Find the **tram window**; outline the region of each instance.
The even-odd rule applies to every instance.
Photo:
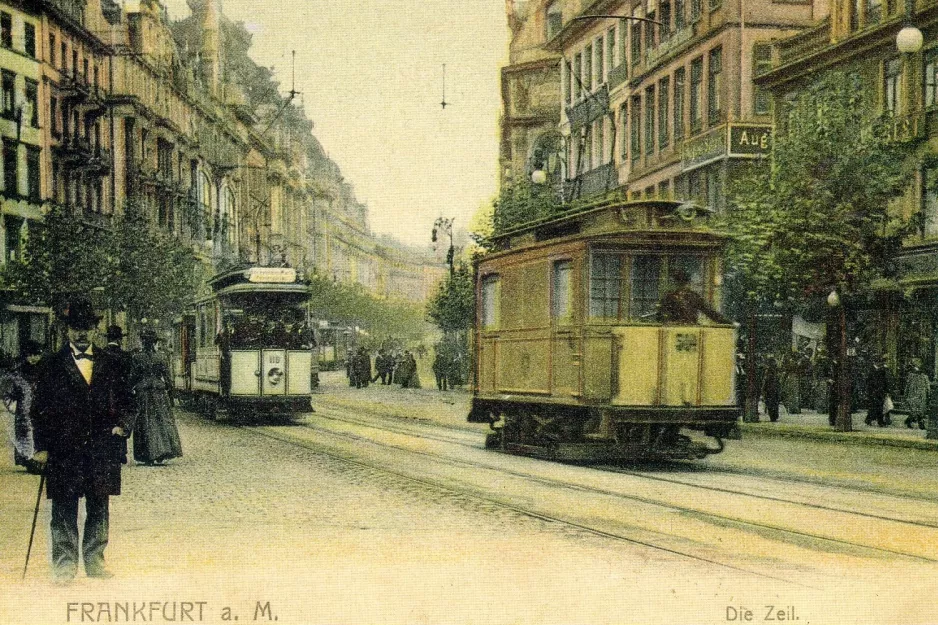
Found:
[[[689,285],[692,290],[702,295],[704,294],[704,267],[703,260],[700,256],[686,255],[677,255],[669,258],[669,277],[677,269],[682,269],[689,276],[690,280]]]
[[[596,253],[591,256],[590,277],[590,317],[618,319],[619,315],[622,289],[621,276],[622,256],[618,254]]]
[[[481,288],[481,310],[482,314],[481,325],[483,329],[488,329],[497,328],[499,321],[499,307],[500,283],[499,276],[495,275],[490,275],[483,278]]]
[[[660,299],[660,284],[662,264],[662,257],[658,255],[642,255],[633,257],[631,276],[631,288],[630,317],[634,320],[652,320],[651,318],[657,311],[657,306]]]
[[[567,322],[571,321],[572,311],[571,299],[572,293],[571,285],[572,271],[572,260],[560,260],[553,263],[551,312],[553,318],[562,322]]]

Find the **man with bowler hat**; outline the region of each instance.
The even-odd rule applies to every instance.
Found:
[[[109,518],[109,495],[120,495],[121,463],[126,457],[126,439],[131,433],[130,391],[120,362],[105,350],[93,346],[99,320],[88,298],[78,297],[68,303],[60,317],[67,330],[67,342],[62,349],[48,358],[39,376],[34,407],[35,460],[45,465],[47,480],[47,497],[52,501],[51,522],[53,578],[67,584],[77,573],[79,550],[78,511],[80,497],[85,497],[86,517],[81,545],[81,552],[86,574],[90,577],[106,578],[112,576],[105,567],[104,552],[108,542]]]

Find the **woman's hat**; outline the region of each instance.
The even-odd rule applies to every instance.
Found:
[[[83,297],[76,297],[68,302],[59,318],[64,323],[69,327],[74,329],[87,330],[95,328],[102,317],[96,314],[90,299]]]

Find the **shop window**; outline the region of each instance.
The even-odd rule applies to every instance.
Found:
[[[5,256],[7,261],[15,261],[21,259],[22,237],[22,230],[24,219],[10,215],[4,215],[5,242]]]

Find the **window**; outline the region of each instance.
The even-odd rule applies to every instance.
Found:
[[[500,288],[500,280],[498,275],[489,275],[482,278],[481,291],[481,319],[480,321],[482,329],[493,329],[499,327],[500,317],[500,308],[499,304]]]
[[[546,31],[545,33],[547,41],[551,39],[562,29],[562,8],[559,0],[548,4],[546,11]]]
[[[55,34],[49,34],[49,57],[48,61],[51,66],[54,66],[56,63],[56,38]]]
[[[12,16],[8,13],[4,12],[0,12],[0,45],[6,48],[12,48]]]
[[[593,128],[593,124],[588,124],[580,131],[582,132],[581,136],[583,143],[583,148],[582,161],[580,167],[580,172],[588,171],[592,168],[593,152],[593,141],[594,137]]]
[[[703,65],[703,59],[700,57],[692,61],[691,66],[690,99],[690,117],[691,133],[694,134],[700,131],[702,127],[702,95],[703,87],[702,83]]]
[[[686,23],[685,10],[685,0],[674,0],[674,22],[675,30],[680,30],[685,27]]]
[[[15,74],[5,70],[0,73],[0,114],[8,118],[13,118],[14,114],[15,94]]]
[[[570,321],[572,317],[572,282],[573,264],[571,260],[560,260],[553,263],[552,287],[551,296],[551,317],[559,322]]]
[[[619,20],[618,29],[618,64],[622,64],[627,63],[627,50],[628,28],[626,22],[631,20]]]
[[[654,153],[655,141],[655,90],[654,86],[648,86],[645,91],[645,133],[644,138],[646,155]]]
[[[591,255],[590,274],[590,317],[597,318],[618,319],[620,315],[621,291],[621,274],[622,258],[620,254],[595,252]]]
[[[4,215],[5,243],[6,261],[14,261],[19,259],[21,255],[23,219],[10,215]]]
[[[569,105],[573,105],[573,79],[571,66],[568,62],[564,62],[564,100]]]
[[[673,122],[673,130],[675,141],[683,139],[684,135],[684,124],[685,92],[686,72],[684,68],[679,68],[675,71],[674,78],[674,99]]]
[[[27,183],[28,187],[27,191],[30,202],[39,203],[41,198],[40,183],[40,163],[41,151],[39,147],[33,146],[26,146],[26,163]]]
[[[586,92],[583,97],[585,97],[594,90],[593,73],[593,65],[592,61],[593,53],[593,46],[591,44],[586,46],[582,56],[583,67],[582,76],[583,87]]]
[[[631,42],[631,61],[632,65],[637,65],[641,59],[641,22],[637,20],[631,20],[630,34]],[[639,8],[632,13],[637,17],[641,17]]]
[[[50,100],[50,115],[49,119],[53,136],[59,137],[61,133],[58,115],[58,99],[53,96]]]
[[[36,56],[36,31],[35,27],[32,23],[26,22],[24,25],[24,52],[29,56],[35,58]]]
[[[671,189],[671,185],[670,180],[666,180],[659,183],[658,188],[658,197],[662,199],[672,199]]]
[[[770,44],[756,44],[753,49],[753,72],[754,76],[759,76],[770,70],[772,66],[772,49]],[[753,106],[753,113],[756,115],[766,115],[770,113],[770,96],[768,91],[764,88],[758,85],[754,85]]]
[[[656,44],[655,39],[655,26],[650,22],[644,22],[645,36],[645,41],[646,51],[654,48]],[[652,0],[649,4],[648,10],[646,14],[647,19],[657,21],[654,0]]]
[[[709,0],[709,9],[712,11],[717,9],[721,6],[722,2],[722,0]]]
[[[619,109],[619,117],[620,129],[618,133],[620,144],[620,154],[622,161],[626,160],[628,153],[628,143],[627,139],[628,135],[628,115],[627,104],[623,103]]]
[[[701,0],[690,0],[691,23],[699,21],[701,13]]]
[[[665,77],[659,81],[658,92],[658,139],[659,147],[664,148],[670,143],[669,122],[669,114],[670,82],[669,78]]]
[[[924,99],[926,107],[932,107],[938,104],[938,48],[932,48],[926,52],[925,61],[924,84]]]
[[[63,41],[61,44],[61,72],[67,72],[68,66],[68,51],[67,44]]]
[[[693,255],[676,255],[668,259],[668,272],[669,276],[673,275],[676,270],[681,270],[687,274],[690,278],[689,287],[700,295],[704,295],[704,266],[702,257]]]
[[[38,82],[26,78],[24,93],[25,102],[29,107],[30,116],[28,122],[33,127],[38,127],[38,110],[39,106],[38,99]]]
[[[601,36],[595,41],[594,45],[595,63],[596,69],[595,73],[596,77],[596,85],[600,85],[605,82],[605,75],[606,67],[604,53],[605,48],[604,37]]]
[[[663,25],[661,28],[661,37],[662,41],[666,40],[669,38],[671,30],[671,19],[672,9],[670,0],[660,0],[660,16],[659,20]]]
[[[900,86],[901,62],[899,58],[894,58],[886,61],[884,69],[884,85],[883,89],[884,107],[884,112],[895,115],[899,108]]]
[[[3,138],[3,158],[4,180],[4,192],[7,197],[15,197],[19,195],[18,184],[18,156],[17,143],[13,140]]]
[[[574,93],[574,100],[577,101],[582,97],[582,83],[581,78],[582,56],[581,52],[574,55],[573,67]]]
[[[634,162],[641,157],[641,137],[640,133],[641,113],[641,100],[640,96],[633,96],[631,100],[630,138],[631,150],[631,157]]]
[[[606,45],[605,48],[605,64],[607,73],[611,72],[612,68],[616,66],[615,59],[615,28],[610,28],[607,32],[605,38]]]
[[[883,15],[883,9],[882,0],[866,0],[866,24],[875,24],[881,22]]]
[[[710,125],[717,125],[722,119],[722,90],[723,86],[722,79],[722,48],[716,48],[710,52],[709,59],[708,102],[708,120]]]
[[[595,162],[593,166],[597,167],[604,164],[605,147],[604,143],[605,139],[605,118],[601,118],[594,122],[594,135],[595,139],[594,158]]]
[[[630,319],[635,320],[646,320],[651,321],[656,316],[658,303],[660,299],[660,284],[662,261],[661,256],[655,255],[639,255],[632,258],[631,276]]]

